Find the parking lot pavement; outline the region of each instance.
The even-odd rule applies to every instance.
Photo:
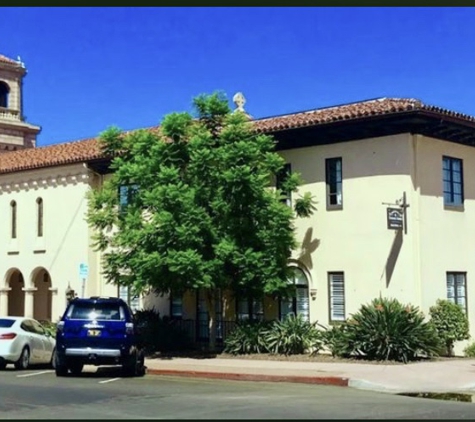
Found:
[[[268,382],[231,381],[218,379],[205,379],[149,375],[143,377],[119,378],[120,369],[107,367],[100,368],[90,367],[78,376],[56,377],[54,371],[42,368],[19,371],[9,369],[0,373],[0,418],[29,420],[36,419],[115,419],[203,419],[207,420],[214,419],[332,419],[474,419],[475,408],[473,404],[404,397],[390,394],[370,392],[355,389],[330,386]]]
[[[125,379],[127,378],[121,376],[120,368],[114,367],[102,367],[98,368],[93,366],[85,366],[83,371],[80,375],[76,376],[65,377],[66,380],[71,379],[75,379],[80,382],[84,381],[89,382],[93,381],[102,384],[107,384]],[[1,377],[6,380],[8,379],[12,380],[17,379],[31,380],[33,378],[37,379],[45,377],[52,378],[56,379],[56,377],[54,369],[43,367],[32,367],[26,370],[16,370],[12,365],[11,367],[7,366],[5,370],[1,371]]]

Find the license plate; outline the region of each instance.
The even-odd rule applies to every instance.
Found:
[[[93,337],[97,337],[101,335],[101,331],[99,330],[88,330],[87,335]]]

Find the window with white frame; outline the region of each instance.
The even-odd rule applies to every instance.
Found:
[[[330,322],[337,322],[346,320],[345,313],[345,291],[344,272],[329,272],[328,275],[329,306],[329,318]]]
[[[291,174],[291,165],[290,163],[286,163],[279,173],[277,174],[276,179],[276,189],[281,190],[283,195],[281,201],[286,204],[286,205],[291,206],[291,192],[286,190],[285,189],[285,182],[287,179]]]
[[[301,315],[304,320],[309,321],[310,317],[309,312],[309,297],[308,280],[303,270],[298,267],[291,267],[291,274],[289,279],[289,283],[295,286],[295,291],[293,295],[289,297],[281,298],[279,302],[279,319],[284,320],[288,315],[292,314],[296,316]]]
[[[466,272],[446,272],[447,294],[447,299],[461,306],[466,313],[467,306],[466,283]]]
[[[123,185],[119,186],[118,190],[119,202],[119,210],[120,214],[124,214],[128,205],[132,202],[134,197],[138,191],[138,184],[129,184],[127,185]]]
[[[119,298],[123,299],[129,306],[131,308],[132,312],[136,312],[140,307],[140,299],[138,295],[134,294],[129,286],[119,286],[119,290],[118,294]]]
[[[330,158],[325,160],[326,179],[327,193],[327,208],[332,209],[342,209],[342,157],[337,157],[335,158]]]

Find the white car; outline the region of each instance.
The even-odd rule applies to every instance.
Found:
[[[54,367],[55,357],[55,348],[56,342],[54,337],[36,320],[31,318],[7,316],[8,317],[0,317],[0,369],[5,369],[6,365],[10,363],[14,364],[16,369],[27,369],[32,364],[48,364]]]

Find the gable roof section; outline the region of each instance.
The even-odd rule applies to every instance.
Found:
[[[331,107],[253,120],[252,125],[258,133],[274,133],[298,128],[327,125],[338,122],[348,122],[354,120],[363,120],[371,117],[384,116],[394,116],[410,112],[424,112],[445,119],[450,119],[463,126],[468,126],[473,129],[475,135],[475,117],[434,106],[427,105],[416,99],[383,98],[358,102]],[[98,160],[108,158],[101,152],[97,138],[82,140],[4,153],[0,155],[0,174],[8,173],[46,167]],[[152,127],[145,130],[156,130],[158,127]]]

